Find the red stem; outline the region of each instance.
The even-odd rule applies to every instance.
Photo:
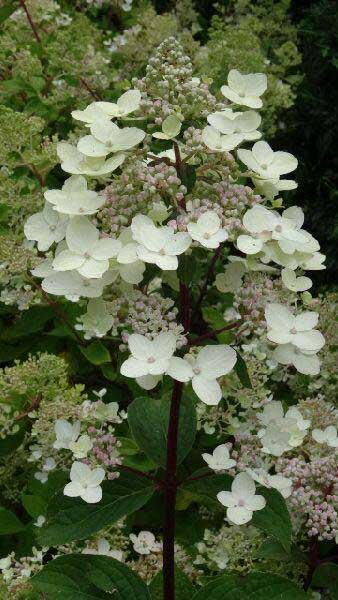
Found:
[[[196,338],[192,338],[188,337],[188,341],[187,345],[190,346],[194,346],[198,345],[207,339],[212,338],[216,335],[217,335],[225,331],[226,331],[230,330],[239,326],[242,321],[240,320],[223,327],[204,334]]]
[[[24,0],[19,0],[20,3],[22,7],[25,12],[29,23],[37,42],[40,44],[42,43],[38,32],[35,24],[33,21],[28,9],[26,5]]]
[[[167,441],[167,451],[165,477],[164,481],[165,489],[165,513],[163,533],[163,594],[164,600],[175,600],[175,552],[174,548],[175,542],[175,508],[178,483],[177,474],[177,453],[179,422],[179,414],[183,388],[183,384],[175,380],[172,394],[169,419]],[[184,282],[180,281],[180,318],[186,333],[190,330],[190,318],[191,318],[189,298],[189,288]],[[175,165],[179,177],[182,179],[183,167],[178,144],[174,141]],[[180,206],[185,209],[185,198],[180,201]]]
[[[208,285],[213,275],[216,263],[222,251],[223,247],[224,244],[220,244],[216,250],[215,251],[212,259],[209,266],[204,284],[203,285],[195,307],[195,314],[198,313],[200,306],[205,295],[207,290]]]
[[[171,402],[168,432],[167,445],[167,455],[165,481],[165,518],[163,536],[163,590],[164,600],[175,600],[175,564],[174,557],[175,553],[174,549],[175,539],[175,509],[177,489],[178,484],[176,471],[177,469],[177,449],[180,401],[182,396],[183,384],[175,380]]]
[[[149,474],[132,467],[127,466],[122,464],[117,467],[117,470],[122,470],[134,473],[141,477],[143,477],[153,482],[154,483],[159,487],[164,485],[163,481]]]

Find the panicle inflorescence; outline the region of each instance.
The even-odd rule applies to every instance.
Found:
[[[141,91],[143,97],[140,106],[141,112],[153,119],[156,125],[161,125],[164,119],[171,114],[178,114],[182,119],[189,119],[201,114],[205,115],[212,110],[216,110],[217,104],[216,100],[209,90],[208,85],[193,77],[193,67],[190,59],[184,52],[183,48],[174,37],[169,37],[160,44],[154,55],[149,60],[144,79],[132,79],[132,84]]]

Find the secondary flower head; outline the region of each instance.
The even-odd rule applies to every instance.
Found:
[[[88,135],[81,138],[77,144],[77,148],[79,152],[88,157],[95,158],[99,158],[106,157],[108,154],[128,150],[132,148],[144,140],[145,135],[144,131],[135,127],[119,128],[118,126],[107,119],[102,119],[94,122],[90,128],[92,135]]]
[[[279,179],[280,175],[288,173],[296,169],[298,162],[296,158],[290,153],[280,151],[274,152],[266,141],[259,141],[254,144],[251,150],[241,149],[237,151],[238,156],[243,163],[250,169],[256,173],[261,179]]]
[[[24,226],[24,232],[27,239],[37,241],[38,250],[43,251],[48,250],[53,243],[57,243],[64,239],[68,222],[68,217],[59,214],[55,211],[50,203],[46,202],[43,211],[32,215],[28,218]]]
[[[94,503],[99,502],[102,498],[102,489],[100,485],[106,475],[102,468],[94,468],[93,470],[87,465],[76,460],[72,465],[70,475],[71,482],[64,487],[64,495],[72,497],[81,497],[86,503]]]
[[[160,375],[165,373],[169,367],[169,362],[176,348],[176,338],[174,334],[170,332],[163,332],[158,335],[151,341],[145,336],[138,334],[131,334],[128,339],[128,345],[132,356],[122,363],[120,371],[122,375],[134,378],[138,378],[147,375]]]
[[[86,547],[82,552],[84,554],[98,555],[107,556],[114,558],[117,560],[122,561],[123,557],[123,552],[120,550],[111,549],[108,540],[105,538],[100,538],[97,543],[97,548],[90,548]]]
[[[283,476],[279,475],[270,475],[265,469],[261,468],[256,470],[248,469],[247,468],[247,472],[253,480],[267,488],[271,488],[275,489],[280,492],[283,497],[287,498],[291,495],[292,491],[292,480]]]
[[[216,213],[212,211],[207,211],[198,218],[197,223],[189,223],[187,227],[188,232],[193,240],[200,242],[201,245],[207,248],[218,248],[219,245],[228,238],[228,234],[225,229],[221,229],[221,223],[220,219]]]
[[[225,137],[225,139],[221,138],[223,146],[228,145],[229,149],[233,149],[244,141],[250,141],[257,140],[261,137],[261,133],[257,129],[261,122],[261,118],[259,114],[254,111],[247,111],[243,113],[235,113],[228,109],[223,111],[210,114],[207,118],[210,125],[221,134]],[[202,133],[202,138],[208,146],[208,135],[212,135],[210,131],[204,135],[205,141]]]
[[[299,410],[295,407],[289,408],[285,414],[281,401],[270,401],[264,408],[263,412],[257,415],[258,420],[264,425],[264,428],[260,429],[257,434],[260,439],[263,446],[262,451],[275,456],[281,456],[284,452],[301,445],[311,423],[310,421],[303,418]]]
[[[267,503],[263,496],[255,494],[256,488],[254,481],[247,473],[239,473],[234,479],[231,488],[231,492],[226,491],[222,491],[217,494],[217,498],[222,505],[227,507],[226,513],[229,520],[233,523],[239,525],[247,523],[251,520],[254,511],[263,509]]]
[[[307,290],[311,288],[312,282],[310,278],[303,276],[297,277],[294,270],[284,268],[282,271],[281,275],[284,286],[288,289],[294,292],[302,292]]]
[[[306,311],[296,316],[293,315],[286,306],[279,304],[272,303],[267,305],[265,311],[265,316],[268,329],[267,336],[269,340],[278,344],[291,344],[302,351],[317,352],[324,346],[325,340],[320,331],[313,329],[318,324],[318,313]]]
[[[189,234],[181,232],[177,233],[170,226],[156,227],[149,217],[142,215],[138,215],[133,218],[131,226],[133,239],[138,242],[137,255],[141,261],[155,264],[163,270],[176,270],[178,266],[178,261],[177,256],[185,252],[191,243],[191,238]]]
[[[87,181],[82,175],[74,175],[67,179],[62,188],[62,190],[47,190],[44,195],[47,201],[54,205],[54,210],[60,213],[72,215],[89,215],[97,212],[104,202],[104,197],[98,195],[95,191],[87,190]]]
[[[105,238],[99,239],[99,230],[95,228],[86,217],[74,217],[70,222],[67,228],[66,238],[68,249],[60,252],[55,258],[53,264],[53,268],[58,271],[66,271],[75,269],[83,276],[89,278],[101,278],[104,272],[108,270],[109,266],[109,259],[117,255],[120,249],[121,245],[116,239],[110,238]]]
[[[90,450],[94,447],[90,437],[86,434],[80,436],[77,440],[70,443],[69,448],[73,454],[75,458],[80,459],[85,458]]]
[[[336,448],[338,447],[338,441],[337,428],[331,425],[327,427],[323,430],[317,429],[312,430],[312,436],[315,441],[320,444],[327,444],[329,447]]]
[[[247,106],[251,108],[261,108],[263,104],[260,96],[267,90],[267,78],[265,74],[259,73],[243,75],[237,69],[231,69],[228,75],[228,85],[221,86],[221,91],[224,96],[236,104]]]
[[[153,552],[159,552],[162,546],[156,541],[155,537],[151,532],[147,531],[141,531],[138,535],[132,534],[129,535],[130,540],[132,541],[134,550],[139,554],[143,555],[147,555]]]
[[[81,425],[80,421],[77,421],[72,424],[64,419],[59,419],[55,421],[54,429],[56,437],[56,441],[53,443],[53,447],[57,449],[69,449],[70,444],[76,441],[80,433],[80,429]]]
[[[204,453],[203,452],[202,457],[208,465],[211,470],[218,471],[223,471],[231,468],[236,465],[236,461],[230,458],[229,448],[223,443],[215,448],[212,454]]]
[[[86,175],[94,177],[100,177],[106,175],[108,175],[119,167],[124,162],[125,156],[123,153],[118,153],[106,160],[104,155],[98,158],[89,156],[87,156],[78,150],[77,148],[66,142],[59,142],[57,145],[57,153],[61,161],[61,168],[67,173],[79,175]]]
[[[102,296],[104,286],[111,284],[114,278],[108,270],[101,278],[93,279],[89,279],[81,275],[76,271],[71,271],[59,272],[55,271],[52,273],[47,275],[41,284],[42,289],[48,293],[55,295],[59,295],[64,296],[72,301],[77,301],[80,297],[95,298]]]
[[[83,111],[76,110],[71,113],[73,118],[83,122],[90,126],[91,124],[100,119],[105,118],[114,118],[123,117],[139,109],[141,97],[139,90],[128,90],[118,99],[116,103],[106,102],[101,101],[92,103],[86,107]]]

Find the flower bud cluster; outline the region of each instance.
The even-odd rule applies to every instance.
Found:
[[[132,80],[133,85],[140,90],[143,96],[140,107],[142,113],[153,118],[155,124],[160,125],[168,115],[175,113],[181,116],[182,120],[206,114],[212,110],[216,109],[218,105],[215,98],[210,92],[207,85],[192,76],[193,70],[191,61],[175,38],[169,37],[161,43],[154,55],[149,61],[144,78],[137,80],[136,78]]]
[[[320,540],[334,540],[338,532],[338,476],[336,467],[337,463],[337,453],[331,452],[330,456],[319,458],[314,457],[307,463],[303,457],[288,458],[279,458],[276,464],[277,471],[283,475],[292,479],[294,483],[294,488],[290,500],[292,512],[300,518],[310,537],[316,536]]]
[[[177,216],[177,226],[180,231],[184,231],[189,223],[197,221],[201,214],[207,211],[212,211],[216,213],[221,221],[222,227],[226,228],[229,235],[229,240],[234,241],[238,235],[243,231],[242,222],[242,216],[247,209],[258,203],[262,202],[262,198],[258,195],[254,194],[253,190],[247,186],[230,183],[231,166],[231,162],[227,174],[223,173],[224,180],[210,185],[202,181],[197,185],[192,198],[187,201],[187,213]]]
[[[292,298],[292,294],[282,286],[282,281],[278,278],[273,279],[264,273],[254,272],[250,272],[244,275],[243,285],[236,291],[233,305],[236,310],[240,314],[243,321],[240,326],[236,331],[236,336],[240,339],[244,340],[251,336],[261,336],[265,333],[266,327],[264,312],[267,302],[281,302],[286,305]]]
[[[124,227],[128,226],[135,215],[141,213],[148,213],[156,203],[166,201],[177,203],[181,200],[186,190],[177,176],[176,169],[163,163],[150,166],[140,161],[130,161],[121,175],[116,177],[113,181],[103,192],[106,201],[97,214],[97,219],[102,225],[102,229],[108,233],[119,234]]]
[[[155,336],[162,332],[171,331],[177,339],[177,348],[184,346],[187,340],[183,334],[183,326],[177,322],[178,309],[174,305],[173,299],[163,297],[157,292],[147,295],[136,289],[119,295],[111,302],[107,302],[109,314],[114,317],[114,323],[112,327],[112,335],[121,335],[123,344],[119,348],[125,351],[129,335],[133,333],[144,335],[149,339],[154,339]]]

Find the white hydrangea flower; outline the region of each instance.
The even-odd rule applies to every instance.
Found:
[[[273,342],[279,344],[291,344],[302,351],[318,352],[326,342],[320,330],[313,329],[318,323],[319,314],[315,312],[307,311],[295,316],[291,313],[287,307],[283,305],[275,303],[271,303],[266,305],[265,312],[265,316],[268,330],[267,335],[268,339]]]
[[[336,448],[338,447],[338,441],[337,428],[331,425],[322,430],[317,428],[312,430],[312,436],[315,441],[320,444],[327,444],[329,447]]]
[[[178,261],[177,256],[185,252],[191,244],[191,238],[189,234],[181,232],[177,233],[170,227],[166,226],[160,227],[156,227],[149,217],[142,215],[138,215],[133,218],[131,226],[133,239],[138,242],[137,251],[138,258],[142,261],[155,264],[163,270],[176,270],[178,266]]]
[[[238,261],[234,261],[229,263],[226,267],[224,273],[220,273],[216,275],[215,283],[216,287],[220,292],[225,293],[233,293],[239,290],[242,284],[242,278],[246,271],[246,267],[242,262]]]
[[[231,488],[231,492],[226,491],[222,491],[217,494],[217,498],[222,505],[227,507],[226,515],[230,522],[239,525],[249,522],[252,518],[254,511],[263,509],[267,503],[263,496],[255,494],[256,488],[254,481],[248,474],[243,472],[238,474],[234,479]]]
[[[78,110],[72,112],[71,114],[74,119],[81,121],[90,126],[93,123],[103,118],[116,118],[123,117],[139,109],[141,98],[141,94],[139,90],[128,90],[114,103],[101,101],[97,102],[93,102],[82,111]]]
[[[144,262],[139,259],[137,252],[138,244],[133,239],[130,227],[124,229],[118,239],[121,246],[115,261],[110,261],[111,268],[117,272],[126,283],[137,284],[142,281],[145,268]]]
[[[122,375],[134,378],[138,378],[147,375],[160,375],[165,373],[169,367],[169,362],[176,348],[176,338],[174,334],[170,332],[163,332],[158,335],[151,341],[145,336],[138,334],[131,334],[128,339],[128,345],[132,356],[122,363],[120,371]]]
[[[262,451],[275,456],[281,456],[284,452],[301,445],[311,423],[309,420],[305,420],[298,409],[294,407],[289,408],[285,414],[283,410],[282,403],[278,401],[270,401],[264,408],[262,413],[257,414],[257,418],[265,427],[257,432],[263,446]]]
[[[69,449],[70,444],[76,441],[80,434],[81,425],[80,421],[76,421],[72,424],[68,421],[64,419],[57,419],[54,425],[54,429],[56,437],[56,440],[53,444],[53,448],[58,449]]]
[[[198,218],[197,223],[188,223],[187,228],[188,232],[193,240],[197,241],[204,247],[213,249],[218,248],[218,246],[228,238],[228,234],[226,230],[221,227],[221,222],[219,217],[214,211],[207,211]]]
[[[278,179],[281,175],[289,173],[297,168],[298,162],[296,158],[290,153],[280,151],[274,152],[266,141],[258,141],[253,146],[251,150],[243,149],[239,149],[237,152],[239,158],[246,166],[264,180]]]
[[[65,172],[76,175],[86,175],[94,177],[99,177],[108,175],[122,165],[125,159],[125,155],[122,153],[118,153],[106,160],[104,156],[98,158],[84,155],[74,146],[66,142],[59,142],[57,145],[57,153],[61,163],[61,167]]]
[[[237,245],[240,250],[248,254],[255,254],[263,250],[268,253],[270,247],[268,243],[275,240],[283,254],[292,255],[297,251],[313,253],[319,249],[319,244],[309,233],[301,229],[301,221],[299,217],[303,215],[303,211],[298,207],[292,207],[284,211],[281,217],[277,212],[269,210],[262,205],[256,205],[245,213],[243,220],[243,224],[245,228],[251,235],[240,235],[237,240]]]
[[[175,138],[180,132],[182,124],[179,118],[174,114],[167,116],[162,123],[162,131],[153,133],[153,137],[165,140],[169,140]]]
[[[134,127],[119,128],[118,126],[107,119],[96,120],[90,127],[91,134],[83,137],[78,141],[77,150],[87,157],[98,159],[102,159],[111,153],[118,153],[132,148],[144,140],[145,134],[144,130]]]
[[[285,287],[290,290],[294,292],[302,292],[307,290],[312,287],[312,282],[310,278],[303,276],[297,277],[294,270],[284,268],[281,273],[282,281]]]
[[[102,296],[103,288],[114,280],[114,276],[108,271],[103,274],[102,278],[94,279],[88,279],[80,274],[76,271],[57,272],[55,271],[42,280],[41,287],[46,292],[55,295],[63,296],[72,301],[77,301],[80,297],[95,298]]]
[[[230,135],[232,136],[223,135],[214,127],[208,124],[202,131],[202,140],[209,149],[214,152],[224,152],[233,150],[237,146],[241,143],[243,137],[238,134]]]
[[[82,175],[74,175],[66,180],[61,190],[49,190],[44,193],[45,199],[52,204],[57,212],[70,215],[90,215],[96,213],[105,201],[103,196],[99,196],[96,192],[87,189],[87,181]]]
[[[87,434],[83,434],[76,441],[72,441],[69,445],[69,449],[73,454],[75,458],[80,459],[85,458],[90,450],[93,448],[93,444],[90,438]]]
[[[64,495],[72,497],[81,497],[86,503],[98,503],[102,498],[102,489],[100,485],[105,477],[105,471],[101,468],[96,468],[92,469],[87,465],[76,460],[72,465],[70,475],[71,482],[66,485],[63,491]]]
[[[24,232],[27,239],[30,240],[37,241],[38,250],[43,251],[47,251],[53,243],[57,243],[64,239],[66,232],[69,217],[60,215],[55,211],[50,203],[46,202],[42,212],[35,213],[28,218],[24,226]]]
[[[292,480],[283,476],[279,475],[270,475],[265,469],[261,468],[255,470],[251,469],[247,469],[248,474],[252,477],[252,479],[261,485],[265,487],[275,489],[280,492],[283,497],[287,498],[291,495],[292,491]]]
[[[292,344],[282,344],[273,350],[272,357],[276,362],[285,365],[293,365],[299,373],[315,376],[319,374],[320,370],[320,361],[315,352],[301,350]]]
[[[43,484],[47,482],[48,480],[48,476],[49,472],[55,469],[56,465],[55,459],[52,457],[48,457],[42,467],[42,471],[36,472],[34,475],[35,478]]]
[[[86,339],[90,339],[93,337],[103,337],[112,327],[115,319],[107,312],[107,303],[100,298],[94,298],[89,300],[87,307],[87,311],[81,318],[81,325],[76,325],[76,329],[85,332],[84,337]]]
[[[244,141],[250,141],[257,140],[261,137],[261,133],[257,129],[260,125],[261,119],[260,115],[254,111],[250,111],[235,113],[225,110],[226,111],[216,112],[211,114],[207,117],[208,123],[220,133],[226,136],[227,145],[232,145],[233,149]]]
[[[202,457],[208,465],[211,470],[218,471],[224,471],[230,469],[236,465],[236,461],[230,458],[229,448],[223,443],[215,448],[212,454],[204,453],[203,452]]]
[[[224,96],[232,102],[238,105],[248,106],[250,108],[261,108],[263,104],[260,96],[267,90],[267,79],[266,75],[262,73],[248,74],[242,74],[236,69],[229,70],[228,79],[228,85],[221,86],[221,91]]]
[[[100,278],[109,269],[109,259],[117,255],[121,247],[120,241],[112,238],[103,238],[99,239],[99,230],[85,217],[81,217],[77,216],[72,219],[67,227],[66,238],[68,249],[61,252],[56,256],[53,262],[53,268],[57,271],[62,271],[77,270],[83,276],[89,278]]]
[[[37,518],[36,522],[34,522],[34,525],[37,527],[42,527],[46,520],[46,517],[43,515],[39,515]]]
[[[139,386],[143,389],[147,390],[148,391],[155,388],[159,382],[162,378],[162,375],[152,375],[148,374],[148,375],[141,376],[136,378],[136,381]]]
[[[159,552],[161,549],[161,544],[156,541],[155,536],[151,532],[147,531],[141,531],[138,535],[130,534],[129,537],[133,545],[134,550],[139,554],[143,555],[147,555],[153,552]]]
[[[108,556],[113,558],[119,561],[123,561],[123,553],[121,550],[111,549],[108,540],[105,538],[100,538],[97,543],[97,549],[93,548],[89,548],[87,547],[82,550],[83,554]]]
[[[187,381],[191,379],[193,388],[196,394],[203,403],[210,405],[217,405],[222,397],[222,391],[217,378],[227,374],[233,369],[237,359],[237,355],[235,350],[229,346],[223,345],[209,345],[202,348],[199,352],[196,358],[189,354],[185,355],[184,360],[175,358],[171,359],[169,368],[167,372],[171,377],[179,381]],[[190,375],[187,366],[190,367]]]
[[[261,179],[252,177],[252,181],[255,187],[257,192],[261,195],[266,197],[271,200],[282,191],[297,189],[298,185],[296,181],[287,179],[280,180],[279,178],[269,179]]]

